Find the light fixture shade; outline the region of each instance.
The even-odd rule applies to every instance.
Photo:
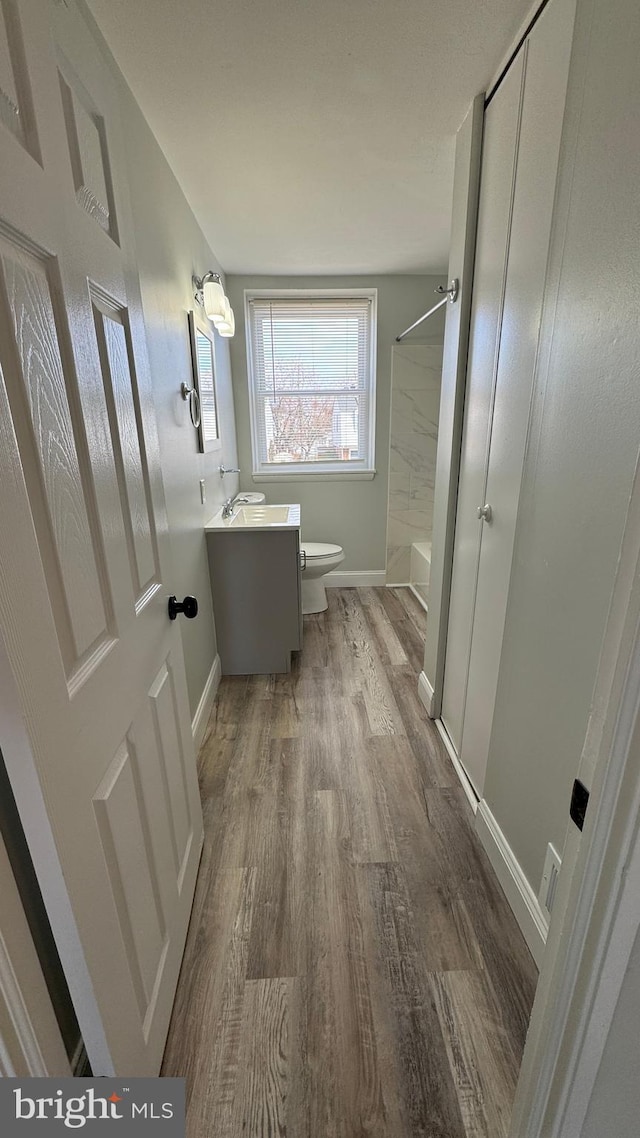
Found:
[[[217,325],[217,329],[220,335],[224,337],[233,337],[235,333],[235,319],[233,311],[229,305],[229,318],[224,322]]]
[[[224,303],[224,312],[221,319],[216,319],[215,324],[219,331],[220,328],[230,324],[231,316],[231,307],[229,301],[225,294]]]
[[[220,320],[225,320],[225,303],[228,304],[222,284],[216,281],[207,281],[203,287],[203,302],[205,311],[208,317],[216,324]]]
[[[216,316],[212,318],[215,327],[219,330],[221,326],[229,324],[230,319],[229,315],[231,310],[229,301],[225,293],[222,307],[223,309],[222,314]]]

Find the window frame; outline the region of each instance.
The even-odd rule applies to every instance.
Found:
[[[333,480],[340,481],[373,479],[376,473],[375,462],[377,363],[377,288],[334,288],[330,289],[244,289],[245,332],[252,460],[252,480],[256,482],[307,481]],[[369,366],[367,370],[368,421],[365,432],[366,452],[362,459],[321,462],[270,464],[263,461],[260,454],[259,409],[260,398],[257,393],[254,375],[252,325],[250,304],[253,299],[263,300],[312,299],[367,299],[370,304],[370,325]]]

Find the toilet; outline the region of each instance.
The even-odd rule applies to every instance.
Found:
[[[307,615],[325,611],[328,606],[325,588],[322,579],[325,575],[339,566],[344,559],[344,551],[339,545],[302,541],[300,549],[304,553],[302,575],[302,612]]]
[[[342,547],[332,544],[301,541],[300,549],[306,556],[301,559],[306,567],[302,569],[302,613],[308,615],[325,611],[328,606],[325,587],[322,582],[322,577],[339,566],[345,558]],[[266,503],[265,493],[239,491],[235,498],[235,502],[242,504],[260,505]]]

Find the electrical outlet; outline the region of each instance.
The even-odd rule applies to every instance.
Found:
[[[199,482],[201,503],[204,505],[206,502],[206,486],[205,479],[200,479]]]
[[[549,843],[545,860],[541,885],[538,896],[541,906],[549,916],[552,910],[555,897],[558,877],[561,866],[561,860],[555,849],[551,843]]]

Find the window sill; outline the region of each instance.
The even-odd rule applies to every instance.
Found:
[[[376,469],[371,470],[345,471],[323,471],[304,473],[284,472],[252,472],[252,479],[253,483],[276,483],[287,482],[291,483],[310,482],[324,482],[335,481],[340,482],[356,480],[373,480],[376,475]]]

